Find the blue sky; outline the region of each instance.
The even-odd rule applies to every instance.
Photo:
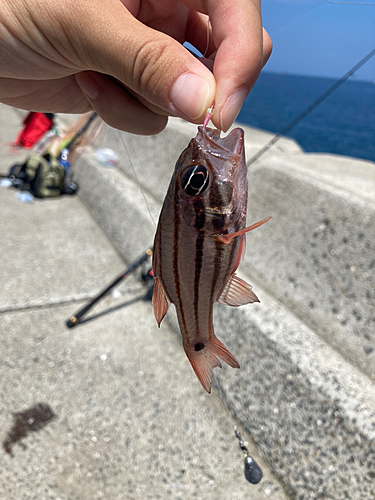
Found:
[[[273,40],[274,46],[273,53],[265,69],[267,71],[338,78],[342,76],[373,49],[375,48],[375,6],[330,4],[322,0],[262,0],[262,8],[263,24]],[[355,75],[356,79],[375,81],[375,55]],[[362,0],[366,2],[375,2],[375,0]]]

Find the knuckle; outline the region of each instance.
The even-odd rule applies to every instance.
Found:
[[[159,39],[153,39],[143,43],[135,55],[133,67],[133,77],[135,85],[141,95],[143,95],[155,92],[157,88],[161,86],[163,80],[168,73],[168,56],[169,48],[166,41]]]

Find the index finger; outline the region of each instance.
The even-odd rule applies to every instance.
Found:
[[[212,28],[212,34],[217,51],[214,64],[213,71],[216,82],[215,110],[212,120],[215,126],[225,131],[229,128],[237,116],[242,106],[244,100],[256,81],[262,67],[263,59],[263,37],[260,4],[260,0],[183,0],[186,5],[209,15]]]

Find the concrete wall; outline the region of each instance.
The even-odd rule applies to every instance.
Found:
[[[375,167],[373,163],[338,156],[305,154],[295,142],[285,138],[250,167],[248,224],[271,215],[272,219],[264,226],[248,235],[246,255],[239,272],[252,284],[262,303],[236,309],[219,305],[215,310],[215,331],[241,363],[241,370],[214,371],[214,385],[230,411],[251,435],[265,460],[282,483],[290,498],[307,499],[325,498],[366,500],[374,497],[373,474],[375,459],[375,441],[374,264]],[[113,148],[121,157],[119,168],[107,169],[97,163],[92,153],[84,156],[76,168],[75,177],[80,186],[80,195],[98,222],[125,259],[130,262],[152,243],[156,220],[176,159],[196,132],[196,127],[175,119],[160,136],[146,138],[123,134],[126,150],[118,132],[110,129],[102,140],[103,145]],[[246,148],[249,157],[267,143],[271,135],[245,127]],[[172,308],[166,319],[179,336],[175,315]]]

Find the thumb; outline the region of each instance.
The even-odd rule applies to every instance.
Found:
[[[112,76],[121,83],[134,94],[139,95],[142,103],[152,110],[159,108],[167,114],[172,114],[197,123],[202,122],[207,109],[214,100],[216,87],[214,78],[211,72],[174,39],[160,32],[147,27],[133,17],[123,5],[116,0],[108,0],[104,2],[97,0],[86,7],[84,20],[79,19],[79,33],[85,44],[84,48],[85,60],[81,60],[85,69]],[[91,80],[90,96],[95,95],[95,99],[89,99],[94,108],[100,97],[100,92],[93,92]],[[85,93],[86,78],[78,74],[77,81]],[[97,27],[93,33],[92,24]]]

